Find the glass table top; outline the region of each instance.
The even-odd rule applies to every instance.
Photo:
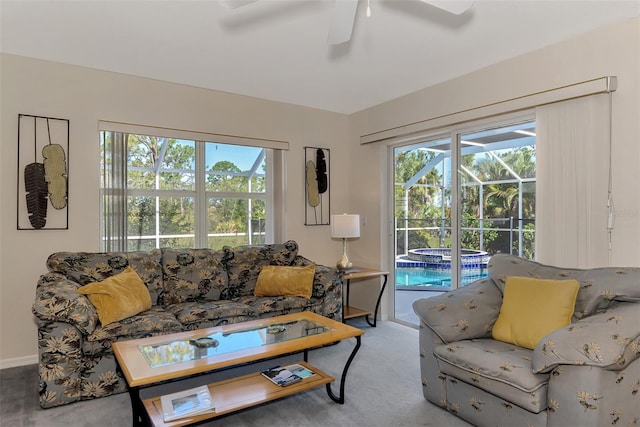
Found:
[[[306,320],[299,320],[286,323],[276,323],[250,329],[242,329],[239,323],[239,330],[222,333],[216,333],[187,339],[162,342],[152,345],[139,345],[139,349],[151,368],[204,358],[296,339],[328,332],[329,328],[314,322]]]

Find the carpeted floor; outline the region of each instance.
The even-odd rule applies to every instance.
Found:
[[[203,425],[228,427],[274,425],[279,427],[326,426],[381,426],[469,426],[465,422],[426,401],[422,395],[419,369],[418,330],[390,322],[379,322],[377,328],[371,328],[359,319],[349,323],[366,331],[360,349],[347,375],[344,405],[336,404],[328,397],[324,388],[319,388],[243,411],[209,422]],[[131,411],[128,393],[120,394],[110,397],[75,403],[45,410],[39,408],[37,394],[37,366],[29,366],[0,370],[0,426],[65,426],[131,426]],[[354,339],[310,352],[308,361],[338,379],[333,387],[335,393],[339,391],[339,379],[345,362],[355,343]]]

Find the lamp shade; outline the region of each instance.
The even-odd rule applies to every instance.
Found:
[[[343,214],[341,215],[332,215],[331,220],[331,237],[336,238],[356,238],[360,237],[360,216],[357,214]]]

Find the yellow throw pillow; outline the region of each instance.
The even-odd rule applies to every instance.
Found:
[[[133,268],[130,266],[123,271],[100,282],[91,283],[79,288],[76,292],[86,295],[90,301],[96,308],[100,321],[103,326],[132,316],[149,309],[152,304],[148,289]]]
[[[262,268],[259,274],[254,292],[254,296],[300,296],[308,299],[312,296],[314,273],[315,275],[315,264],[311,264],[305,267],[292,267],[267,265]]]
[[[570,324],[574,309],[579,287],[579,283],[575,280],[557,280],[535,279],[526,277],[508,276],[506,280],[502,304],[498,318],[492,330],[492,335],[494,339],[527,348],[534,349],[540,340],[547,334]]]

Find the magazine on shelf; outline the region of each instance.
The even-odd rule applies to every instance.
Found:
[[[262,371],[261,374],[277,385],[282,386],[287,386],[298,382],[314,374],[313,372],[301,365],[297,364],[293,364],[284,367],[278,366]]]
[[[288,370],[294,374],[304,379],[313,375],[314,375],[314,372],[303,366],[299,364],[293,364],[285,367]]]
[[[161,396],[161,404],[163,413],[164,421],[167,422],[186,417],[189,417],[209,412],[213,412],[215,407],[207,385],[201,386],[182,391]]]

